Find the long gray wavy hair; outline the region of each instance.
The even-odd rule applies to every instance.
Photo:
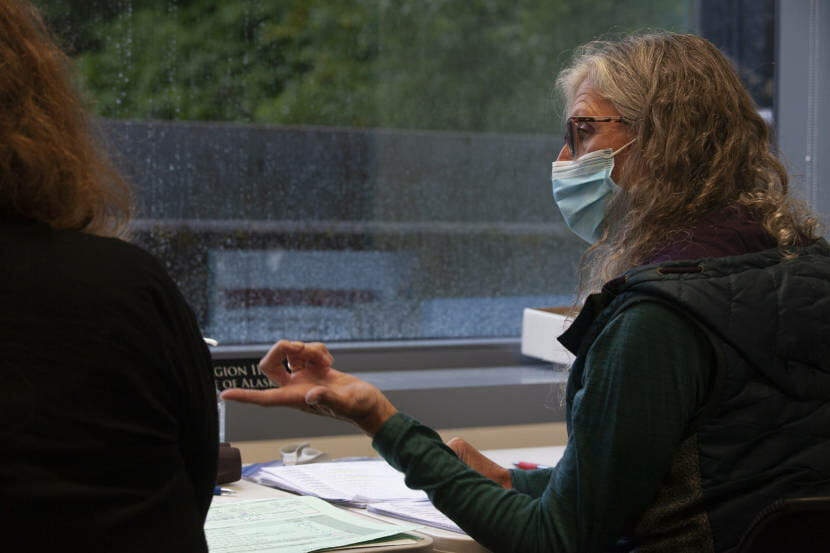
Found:
[[[769,129],[728,61],[712,43],[695,35],[667,33],[634,34],[617,41],[594,41],[582,46],[556,80],[569,114],[576,90],[586,78],[597,92],[612,102],[622,116],[631,121],[630,129],[636,138],[620,171],[624,190],[617,193],[609,209],[605,235],[583,256],[579,294],[580,300],[610,279],[643,262],[648,255],[707,214],[730,205],[741,205],[776,239],[780,249],[791,255],[790,249],[817,237],[817,222],[800,203],[788,196],[788,177],[782,164],[770,150]]]

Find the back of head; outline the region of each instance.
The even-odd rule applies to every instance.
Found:
[[[610,211],[608,231],[592,251],[592,286],[639,263],[674,234],[687,230],[705,215],[729,205],[744,205],[754,219],[761,223],[784,250],[815,236],[815,224],[787,195],[788,182],[785,169],[770,151],[768,128],[731,65],[712,43],[698,36],[670,33],[630,35],[618,41],[594,41],[579,49],[571,65],[561,73],[557,82],[569,108],[578,86],[586,79],[628,119],[635,138],[622,171],[622,193],[618,194]]]
[[[72,63],[56,44],[34,7],[22,0],[0,0],[0,143],[0,218],[19,218],[43,222],[54,228],[79,230],[100,235],[116,235],[124,232],[131,213],[131,199],[127,186],[94,138],[86,111],[72,80]]]

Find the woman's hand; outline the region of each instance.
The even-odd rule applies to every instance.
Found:
[[[481,452],[464,440],[455,436],[447,442],[447,446],[451,448],[459,458],[474,470],[486,477],[496,482],[506,489],[512,489],[512,480],[509,471],[482,454]]]
[[[372,437],[387,419],[398,411],[376,387],[355,377],[331,368],[334,358],[322,343],[306,343],[281,340],[274,345],[260,362],[259,369],[279,388],[266,390],[231,389],[223,391],[221,397],[225,399],[265,406],[289,406],[313,413],[350,421]],[[286,370],[285,361],[291,371]]]

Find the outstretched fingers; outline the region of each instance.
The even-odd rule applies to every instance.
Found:
[[[298,390],[290,388],[283,388],[263,390],[254,390],[237,388],[225,390],[221,394],[222,399],[235,401],[263,406],[288,406],[301,408],[305,406],[305,390]]]
[[[396,412],[395,408],[376,387],[353,376],[342,373],[332,368],[334,359],[324,344],[279,340],[260,361],[260,370],[280,388],[265,390],[232,389],[222,392],[222,398],[265,406],[288,406],[341,419],[346,419],[356,424],[371,436],[377,431],[384,422]]]

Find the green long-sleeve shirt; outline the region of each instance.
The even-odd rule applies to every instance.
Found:
[[[425,490],[434,504],[476,540],[495,552],[551,552],[600,551],[612,548],[617,540],[631,531],[659,489],[667,473],[675,450],[704,404],[713,377],[714,359],[708,340],[696,326],[672,310],[657,303],[646,302],[632,306],[612,319],[588,351],[582,378],[567,415],[571,430],[565,454],[555,468],[535,471],[511,471],[513,490],[506,490],[468,467],[445,445],[436,433],[401,412],[388,420],[374,437],[373,446],[389,463],[405,473],[408,486]]]

